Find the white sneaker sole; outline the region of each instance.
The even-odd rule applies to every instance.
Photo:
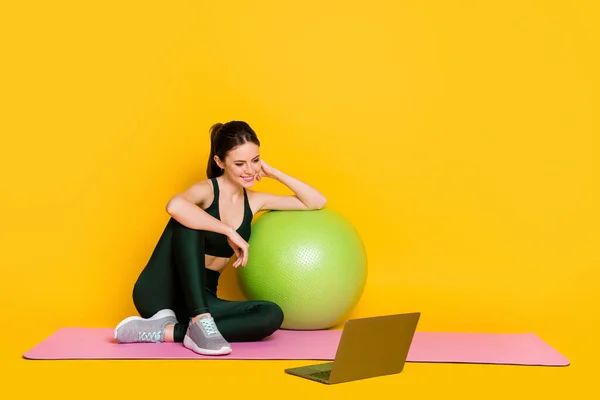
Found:
[[[159,311],[151,317],[146,319],[138,316],[129,317],[121,321],[116,327],[113,334],[114,339],[118,338],[117,337],[117,333],[118,329],[127,323],[133,321],[140,320],[147,321],[156,320],[167,317],[171,317],[176,319],[176,315],[172,310],[168,309],[164,309]]]
[[[201,349],[203,348],[198,347],[195,343],[190,337],[186,335],[183,341],[183,345],[187,348],[199,354],[206,355],[226,355],[231,353],[232,349],[229,347],[221,347],[221,349],[215,350]]]

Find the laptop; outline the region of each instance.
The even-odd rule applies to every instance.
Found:
[[[285,369],[286,373],[325,384],[333,384],[388,375],[402,373],[420,316],[419,312],[379,316],[348,320],[344,326],[335,356],[334,361],[330,362]]]

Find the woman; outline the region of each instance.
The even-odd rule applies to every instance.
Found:
[[[279,306],[269,301],[230,301],[217,298],[217,289],[220,273],[232,256],[237,255],[233,267],[245,266],[247,262],[252,218],[260,210],[310,210],[323,208],[327,201],[320,192],[310,186],[271,167],[260,158],[259,151],[260,143],[255,133],[246,122],[233,121],[223,124],[219,123],[211,127],[211,149],[207,169],[207,179],[191,185],[187,190],[172,197],[165,208],[171,217],[154,250],[147,265],[140,275],[133,289],[133,302],[140,315],[127,318],[119,323],[114,332],[115,339],[122,343],[151,342],[182,342],[186,348],[203,355],[222,355],[231,353],[229,342],[258,341],[270,335],[280,328],[283,321],[283,312]],[[260,181],[264,177],[275,179],[290,188],[295,195],[283,196],[250,190],[256,180]]]

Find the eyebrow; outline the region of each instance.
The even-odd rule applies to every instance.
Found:
[[[261,155],[256,155],[256,156],[251,159],[253,160],[259,157]],[[233,162],[244,162],[244,160],[236,160]]]

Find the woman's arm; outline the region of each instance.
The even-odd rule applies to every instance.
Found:
[[[261,192],[256,192],[259,196],[261,210],[310,210],[321,209],[326,205],[327,201],[326,197],[315,188],[270,166],[261,160],[262,168],[258,180],[265,176],[276,180],[288,187],[295,195],[285,196]]]
[[[185,191],[174,195],[169,201],[166,206],[166,211],[170,215],[177,221],[190,229],[215,232],[224,235],[228,238],[228,243],[236,255],[237,259],[232,266],[236,268],[241,265],[245,266],[248,259],[248,252],[249,244],[238,234],[236,230],[210,215],[204,211],[208,199],[213,190],[208,181],[203,181],[194,184]]]
[[[203,207],[209,197],[212,193],[212,189],[208,181],[202,181],[192,185],[186,190],[173,196],[166,205],[166,212],[181,224],[191,229],[216,232],[230,237],[232,228],[205,212]]]

